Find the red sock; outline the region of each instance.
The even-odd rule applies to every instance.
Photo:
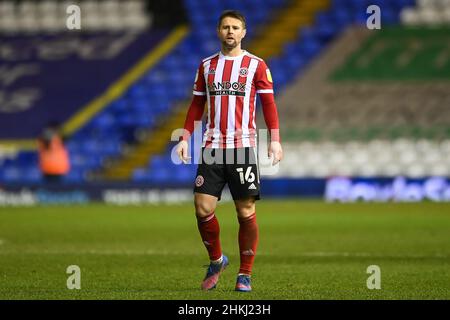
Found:
[[[204,244],[209,254],[210,260],[216,260],[221,259],[222,253],[219,236],[220,230],[219,224],[214,212],[209,215],[203,218],[197,218],[197,224]]]
[[[258,242],[258,226],[256,220],[256,212],[250,216],[246,218],[238,218],[240,226],[239,231],[239,237],[240,259],[240,268],[239,272],[244,274],[251,275],[252,268]]]

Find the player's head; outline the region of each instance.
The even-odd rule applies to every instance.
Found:
[[[217,29],[218,36],[221,42],[222,46],[228,49],[232,49],[240,45],[242,40],[245,36],[246,32],[246,23],[245,18],[240,12],[233,10],[228,10],[223,12],[219,18]]]

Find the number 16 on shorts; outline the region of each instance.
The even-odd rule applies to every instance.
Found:
[[[244,168],[240,167],[241,168],[236,168],[236,170],[239,174],[241,184],[245,184],[245,182],[251,183],[255,181],[255,175],[252,171],[252,167],[247,167],[247,169],[244,176],[243,170],[244,172]]]

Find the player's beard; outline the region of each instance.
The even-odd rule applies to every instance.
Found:
[[[237,41],[233,39],[233,42],[229,43],[225,39],[222,43],[223,47],[229,50],[231,50],[237,47],[238,46],[238,42]]]

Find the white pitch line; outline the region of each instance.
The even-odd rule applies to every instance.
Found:
[[[167,256],[172,255],[197,255],[202,251],[196,252],[183,252],[156,250],[99,250],[95,249],[87,250],[57,250],[45,249],[41,250],[37,249],[14,251],[10,250],[6,251],[0,251],[0,254],[12,254],[16,253],[25,254],[37,254],[60,255],[73,254],[112,255],[163,255]],[[319,251],[315,252],[305,252],[291,253],[287,256],[291,257],[306,258],[361,258],[382,258],[405,259],[422,259],[427,258],[448,259],[450,258],[450,254],[437,253],[428,255],[414,254],[382,254],[363,252],[330,252]],[[279,254],[267,253],[262,252],[257,254],[259,256],[279,256]],[[0,245],[2,242],[0,238]]]
[[[439,253],[426,255],[414,254],[382,254],[363,252],[322,252],[304,252],[297,254],[293,254],[293,256],[310,257],[357,257],[380,258],[450,258],[450,255],[444,254]]]
[[[16,253],[25,254],[37,254],[58,255],[62,255],[69,254],[74,255],[81,254],[104,255],[186,255],[186,252],[180,252],[160,251],[146,250],[140,251],[118,250],[72,250],[64,250],[38,249],[32,249],[30,250],[23,250],[11,251],[13,250],[5,251],[0,251],[0,254],[12,254]],[[196,253],[188,253],[194,255]]]

